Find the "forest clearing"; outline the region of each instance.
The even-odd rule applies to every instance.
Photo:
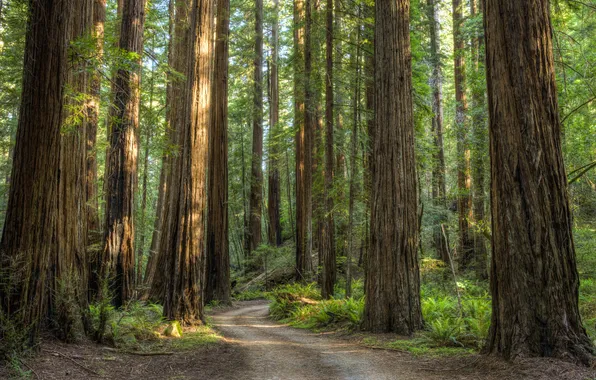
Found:
[[[0,0],[0,378],[17,379],[543,379],[596,380],[596,16],[595,0]]]

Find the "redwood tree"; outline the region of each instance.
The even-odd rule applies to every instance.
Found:
[[[326,130],[325,153],[325,179],[324,188],[325,214],[323,219],[320,246],[319,252],[322,257],[323,269],[321,282],[322,294],[323,298],[329,298],[333,296],[336,279],[336,260],[334,227],[333,206],[333,197],[334,141],[334,133],[333,129],[334,123],[333,63],[333,28],[334,24],[333,13],[333,0],[327,0],[326,7],[326,58],[325,99],[326,103],[325,108]]]
[[[0,313],[11,319],[18,328],[27,333],[29,346],[35,344],[40,327],[47,319],[49,288],[47,283],[49,266],[56,249],[55,241],[57,222],[57,203],[60,160],[60,132],[63,114],[63,98],[66,80],[67,53],[72,25],[71,15],[74,10],[74,2],[68,1],[38,0],[30,3],[24,62],[23,86],[7,209],[0,247]]]
[[[87,247],[87,180],[87,138],[86,129],[88,124],[86,113],[89,109],[89,105],[85,100],[90,92],[90,77],[87,72],[87,60],[73,43],[69,56],[67,82],[66,87],[68,91],[65,95],[60,148],[60,167],[58,189],[58,220],[56,237],[57,251],[52,261],[53,275],[51,286],[51,313],[61,339],[70,340],[74,338],[79,316],[87,307],[88,270]],[[93,0],[81,0],[71,14],[72,19],[71,40],[75,41],[86,36],[91,31],[93,12]],[[74,303],[79,309],[73,307]]]
[[[459,234],[459,265],[462,270],[468,269],[473,259],[474,243],[470,231],[470,223],[472,207],[470,192],[470,153],[467,130],[469,125],[466,119],[467,108],[465,63],[463,25],[462,0],[453,0],[453,23],[454,53],[454,70],[456,105],[456,116],[455,120],[456,126],[457,152],[458,159],[457,164],[457,203]]]
[[[417,199],[414,144],[414,128],[412,94],[412,77],[409,22],[410,4],[408,0],[378,0],[375,5],[376,22],[375,27],[375,124],[371,213],[371,245],[366,262],[366,296],[363,327],[375,332],[393,332],[408,335],[423,327],[420,302],[420,284],[417,251],[418,233]]]
[[[175,53],[182,59],[187,58],[186,85],[184,92],[184,105],[180,122],[176,128],[176,142],[180,150],[173,160],[171,179],[169,183],[169,209],[168,222],[162,235],[161,254],[165,258],[164,287],[164,316],[171,320],[177,320],[188,325],[199,323],[203,320],[204,255],[205,245],[205,218],[207,206],[207,180],[208,134],[210,119],[211,105],[213,54],[214,11],[213,0],[193,0],[189,8],[190,26],[187,32],[187,44],[183,45],[183,50]]]
[[[279,87],[278,54],[279,4],[279,0],[274,0],[274,17],[271,40],[272,40],[270,74],[270,122],[269,147],[269,154],[268,195],[268,207],[269,225],[268,232],[270,244],[278,246],[282,245],[281,210],[281,189],[279,163],[280,150],[276,141],[277,136],[280,130],[279,121]]]
[[[312,126],[313,121],[312,110],[308,110],[304,103],[309,99],[308,88],[308,80],[312,66],[310,50],[304,47],[310,45],[309,41],[305,41],[305,36],[309,34],[310,24],[306,17],[310,4],[310,0],[294,0],[294,78],[294,121],[296,132],[295,142],[296,146],[296,269],[295,278],[300,281],[305,281],[312,269],[312,231],[311,227],[312,219]]]
[[[99,282],[99,263],[102,246],[101,245],[102,234],[99,214],[97,156],[97,135],[100,113],[101,77],[99,67],[94,67],[91,73],[90,86],[90,94],[91,100],[87,111],[86,128],[86,190],[87,230],[89,285],[89,299],[93,298],[100,287]],[[100,63],[103,58],[106,5],[106,0],[94,0],[92,12],[93,16],[92,36],[95,40],[96,56],[96,66]]]
[[[559,117],[552,42],[552,31],[548,0],[529,2],[514,0],[485,0],[484,19],[486,50],[491,168],[492,250],[491,281],[492,305],[492,320],[487,346],[489,352],[511,358],[522,356],[539,356],[574,357],[586,362],[591,360],[591,343],[584,330],[578,308],[578,291],[579,281],[572,232],[572,220],[561,146],[561,123]]]
[[[441,62],[440,39],[440,24],[438,12],[438,5],[435,0],[428,0],[428,19],[430,28],[430,57],[432,65],[432,74],[430,82],[432,91],[432,109],[433,113],[432,124],[432,133],[434,146],[433,157],[432,180],[432,193],[433,203],[435,206],[445,208],[446,204],[446,187],[445,174],[446,168],[443,141],[443,100],[442,83],[443,79]],[[437,225],[434,229],[433,236],[434,244],[439,258],[446,262],[449,262],[449,254],[446,240],[441,225]],[[441,217],[440,222],[444,222],[445,217]]]
[[[261,243],[262,238],[261,233],[262,199],[263,173],[262,169],[263,149],[263,77],[262,72],[263,68],[262,64],[263,60],[263,0],[255,0],[255,45],[254,68],[254,88],[253,111],[253,128],[252,159],[250,183],[250,197],[249,218],[248,243],[248,250],[251,252],[258,248]]]
[[[229,17],[230,7],[229,0],[218,0],[217,7],[215,54],[211,117],[209,133],[209,168],[208,173],[209,179],[207,233],[207,259],[205,294],[205,302],[216,300],[224,304],[231,304],[229,243],[228,238],[229,225],[228,220],[228,138],[227,134],[228,124],[228,63],[229,47],[228,43],[229,31]]]
[[[471,100],[473,111],[472,117],[471,136],[474,147],[471,158],[472,198],[473,216],[476,227],[473,235],[476,272],[480,278],[488,279],[488,257],[486,245],[486,239],[482,231],[485,227],[485,171],[486,153],[488,149],[487,122],[484,110],[486,109],[486,83],[484,79],[484,42],[480,31],[474,30],[471,47],[473,67],[473,80],[471,84],[472,94]],[[470,13],[473,18],[478,15],[478,0],[470,0]]]
[[[87,187],[86,191],[87,203],[87,223],[90,233],[90,237],[93,242],[97,243],[99,239],[96,238],[100,230],[100,223],[98,211],[97,167],[96,147],[97,133],[99,121],[100,105],[101,75],[97,67],[92,71],[90,87],[91,103],[90,102],[87,118],[86,132],[87,142]],[[103,57],[104,31],[106,4],[106,0],[93,0],[93,23],[92,34],[95,39],[97,59],[97,64]]]
[[[109,281],[114,305],[121,306],[133,296],[134,278],[134,198],[137,173],[138,144],[137,137],[139,123],[140,89],[140,58],[143,52],[143,31],[145,16],[145,0],[128,0],[123,2],[120,32],[119,48],[131,57],[125,66],[118,69],[114,81],[113,103],[110,110],[109,141],[110,145],[106,169],[107,194],[106,199],[105,247],[101,259],[101,281]]]

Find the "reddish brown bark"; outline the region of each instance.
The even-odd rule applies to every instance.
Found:
[[[101,281],[109,281],[114,305],[119,307],[133,297],[135,253],[134,248],[134,199],[137,170],[138,149],[137,132],[139,124],[140,74],[139,69],[141,56],[143,52],[143,31],[145,15],[144,10],[145,0],[132,0],[123,2],[121,23],[119,48],[127,52],[136,53],[139,57],[130,63],[130,67],[120,68],[115,76],[113,103],[110,112],[110,149],[106,166],[107,178],[105,247],[101,259]]]
[[[410,4],[408,0],[380,0],[375,3],[376,22],[375,29],[375,120],[374,161],[371,214],[371,248],[366,259],[366,296],[363,327],[376,332],[393,332],[408,335],[423,327],[420,302],[420,284],[417,251],[418,237],[418,227],[413,107],[412,98],[412,81],[409,20]]]
[[[164,316],[171,320],[178,320],[184,324],[196,324],[203,320],[203,301],[205,261],[205,219],[207,208],[207,180],[208,134],[210,119],[212,93],[214,12],[213,2],[209,0],[193,0],[190,10],[190,28],[187,33],[189,42],[180,53],[180,58],[189,57],[186,78],[182,123],[176,126],[176,142],[180,149],[179,154],[173,160],[172,174],[169,191],[169,206],[168,224],[163,235],[161,253],[165,257],[164,300]]]
[[[58,250],[55,241],[58,217],[57,208],[60,159],[60,130],[63,114],[63,97],[66,80],[67,54],[72,25],[73,2],[63,1],[39,0],[30,4],[24,61],[23,88],[11,179],[5,223],[0,244],[0,313],[11,319],[19,331],[25,332],[30,346],[35,345],[40,327],[47,323],[49,289],[48,282],[54,280],[48,274],[52,259]]]
[[[428,17],[430,28],[430,44],[432,68],[433,70],[430,82],[432,91],[432,108],[433,112],[432,127],[433,142],[434,146],[433,156],[432,179],[432,192],[433,204],[440,209],[446,210],[447,203],[446,196],[446,182],[445,180],[446,170],[443,139],[443,94],[442,90],[443,80],[440,45],[440,24],[438,12],[438,5],[435,0],[428,0]],[[446,223],[446,218],[442,215],[438,224],[434,227],[433,236],[434,245],[438,257],[448,264],[450,259],[447,244],[441,224]]]
[[[249,225],[248,236],[248,250],[251,252],[258,248],[262,240],[261,230],[263,173],[262,169],[263,151],[263,63],[263,0],[255,0],[255,47],[254,70],[253,127],[252,156],[250,187]]]
[[[312,184],[312,136],[314,121],[314,111],[306,106],[312,98],[312,93],[309,89],[309,81],[312,68],[312,62],[310,48],[310,27],[311,21],[310,0],[294,0],[294,16],[295,82],[295,89],[294,122],[296,126],[296,276],[297,281],[307,281],[312,270]]]
[[[89,300],[93,299],[99,289],[99,275],[100,271],[99,264],[99,257],[102,247],[101,243],[102,235],[100,220],[99,216],[97,160],[97,132],[99,124],[100,108],[101,76],[99,67],[95,67],[91,74],[90,93],[91,101],[88,110],[86,129],[86,174],[87,232],[89,283]],[[106,0],[93,0],[93,20],[92,35],[95,39],[97,59],[96,64],[100,63],[103,58]]]
[[[333,70],[333,0],[327,0],[326,7],[326,70],[325,87],[326,101],[325,112],[326,130],[325,153],[325,179],[324,190],[325,212],[322,227],[320,246],[320,254],[322,258],[323,268],[321,283],[322,294],[323,298],[329,298],[333,296],[336,279],[336,260],[333,207],[334,208],[333,194],[334,152],[334,111]]]
[[[268,205],[269,227],[268,232],[270,244],[278,246],[282,245],[281,208],[281,190],[279,164],[280,151],[277,139],[280,131],[279,122],[279,85],[278,62],[278,36],[279,0],[274,0],[274,19],[272,29],[271,67],[270,68],[270,125],[271,131],[269,135],[269,162],[268,191]]]
[[[549,12],[549,1],[485,0],[484,15],[486,50],[491,168],[492,247],[491,283],[492,303],[492,319],[486,351],[510,358],[524,356],[573,357],[588,363],[592,360],[592,345],[584,330],[578,308],[578,293],[579,281],[572,232],[572,217],[569,204],[561,144],[561,123],[559,117],[552,42],[552,29]]]
[[[457,204],[459,232],[459,266],[461,270],[466,270],[471,265],[474,258],[474,243],[470,228],[470,222],[472,218],[472,199],[470,193],[471,182],[470,173],[470,151],[468,137],[469,124],[466,117],[468,107],[466,95],[466,82],[463,27],[462,4],[461,0],[453,0],[453,4],[454,68],[455,87],[456,97],[456,115],[457,161],[457,183],[458,187]]]
[[[213,84],[211,118],[209,134],[209,168],[208,173],[209,179],[207,233],[207,260],[205,294],[205,302],[218,301],[223,304],[231,304],[230,267],[228,234],[229,230],[228,213],[228,137],[227,133],[228,125],[228,50],[230,0],[217,0],[217,11],[214,73]]]
[[[471,157],[472,195],[473,200],[472,204],[475,227],[473,236],[474,242],[474,264],[476,268],[476,272],[480,278],[488,279],[488,255],[486,245],[486,239],[482,232],[485,227],[485,157],[488,150],[487,131],[487,123],[485,115],[486,99],[486,84],[483,79],[485,71],[484,60],[484,42],[480,33],[475,33],[472,40],[472,58],[474,65],[474,83],[472,83],[472,103],[473,111],[471,132],[474,143],[474,150]],[[470,0],[470,13],[473,17],[478,14],[477,5],[477,0]]]
[[[87,178],[86,135],[88,103],[79,99],[86,99],[90,92],[90,76],[86,73],[87,65],[86,60],[76,48],[71,48],[66,88],[70,89],[65,96],[65,110],[64,108],[60,149],[60,167],[58,189],[58,217],[56,241],[57,245],[56,256],[52,259],[53,275],[50,309],[60,339],[73,340],[80,323],[80,314],[86,312],[88,275],[87,256],[87,235],[86,182]],[[71,40],[75,41],[90,32],[92,25],[93,0],[84,0],[79,3],[71,15],[72,19]]]

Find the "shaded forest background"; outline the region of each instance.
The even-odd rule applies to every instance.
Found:
[[[451,260],[457,286],[486,302],[491,234],[489,141],[482,15],[477,2],[411,1],[410,27],[416,164],[418,183],[420,232],[419,255],[422,261],[423,304],[451,283]],[[253,2],[231,0],[228,93],[228,234],[231,275],[236,295],[264,291],[293,278],[296,243],[300,238],[300,206],[297,202],[295,91],[296,70],[294,4],[265,0],[262,7],[262,52],[255,49],[257,13]],[[332,206],[338,285],[324,290],[328,296],[362,298],[364,265],[370,245],[371,141],[374,35],[374,3],[364,0],[337,0],[333,17],[333,149],[334,179],[330,189],[326,176],[325,113],[326,21],[325,4],[314,0],[309,36],[313,48],[310,89],[316,106],[310,113],[315,119],[312,174],[312,242],[315,255],[326,241],[320,233],[328,217],[325,207]],[[103,54],[98,51],[95,38],[84,36],[71,43],[69,56],[83,58],[98,75],[101,84],[97,141],[92,154],[97,164],[97,192],[87,205],[97,209],[99,224],[88,223],[89,229],[103,236],[106,207],[106,159],[115,73],[136,59],[141,61],[138,172],[134,188],[135,299],[150,291],[155,254],[162,231],[159,193],[164,183],[164,164],[181,153],[168,132],[168,89],[170,84],[185,77],[171,67],[172,2],[157,0],[147,2],[143,54],[135,57],[117,48],[119,20],[116,1],[107,1]],[[553,45],[562,129],[561,139],[568,181],[580,281],[580,309],[584,325],[592,339],[596,338],[596,137],[596,4],[571,0],[552,1]],[[0,6],[0,222],[5,219],[21,93],[28,1],[4,0]],[[82,112],[76,105],[85,95],[67,87],[71,116],[62,127],[62,135],[75,134]],[[272,115],[273,68],[278,76],[279,115]],[[278,185],[279,221],[270,212],[272,183]],[[105,249],[100,238],[89,247],[90,251]],[[313,273],[319,273],[322,263],[314,255]],[[277,45],[272,36],[276,19],[279,23]],[[442,102],[437,106],[437,86],[440,82]],[[260,137],[261,152],[253,150]],[[281,228],[272,232],[272,221]],[[269,178],[275,171],[277,183]],[[255,194],[255,177],[260,183]],[[487,333],[488,325],[477,329]]]

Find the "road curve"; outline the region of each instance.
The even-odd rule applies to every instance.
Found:
[[[243,365],[235,375],[235,379],[281,379],[285,380],[296,379],[304,380],[317,379],[367,379],[382,380],[386,379],[421,380],[440,378],[422,372],[413,365],[411,357],[405,357],[398,353],[368,349],[351,342],[326,335],[289,327],[275,322],[268,318],[268,303],[264,302],[250,303],[212,316],[214,327],[241,353]]]

